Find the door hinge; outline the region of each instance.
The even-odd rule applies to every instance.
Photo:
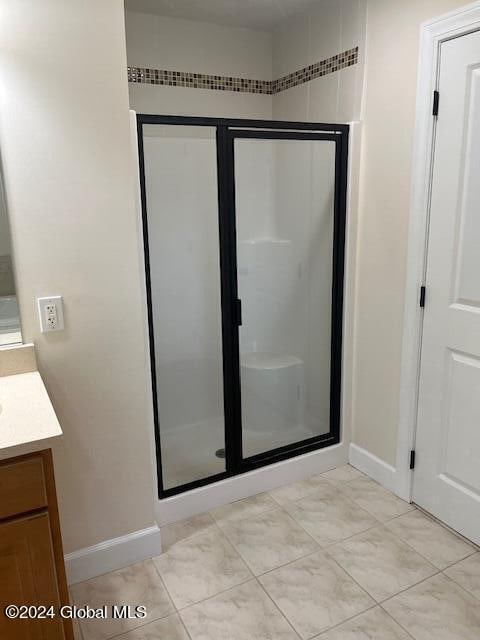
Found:
[[[415,467],[415,462],[416,454],[415,450],[411,450],[410,455],[410,459],[409,466],[410,470],[413,470]]]
[[[425,306],[426,292],[426,287],[422,285],[420,289],[420,297],[419,304],[421,308],[424,308]]]
[[[439,112],[439,100],[440,96],[439,91],[435,90],[433,96],[433,116],[438,116]]]

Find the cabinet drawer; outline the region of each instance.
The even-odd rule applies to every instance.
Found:
[[[13,462],[0,463],[0,519],[16,515],[47,506],[47,497],[44,474],[43,459],[39,456]]]

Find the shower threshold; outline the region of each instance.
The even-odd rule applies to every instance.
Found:
[[[223,418],[219,417],[176,428],[166,429],[162,432],[161,446],[164,458],[163,473],[164,487],[168,489],[186,484],[199,478],[213,476],[225,471],[225,447],[215,447],[215,443],[223,444],[224,432]],[[256,430],[248,428],[244,430],[244,451],[247,458],[270,449],[273,444],[276,448],[319,435],[303,425],[297,425],[286,431],[281,432]],[[217,454],[223,450],[223,457]],[[185,442],[189,442],[189,446],[185,448]]]

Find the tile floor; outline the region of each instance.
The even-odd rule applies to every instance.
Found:
[[[162,529],[164,552],[154,559],[72,586],[72,597],[76,606],[111,604],[147,605],[148,617],[142,620],[83,621],[75,628],[78,640],[296,640],[480,640],[480,554],[478,550],[351,467],[347,466],[216,509]]]

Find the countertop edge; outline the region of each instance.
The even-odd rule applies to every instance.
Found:
[[[55,442],[59,439],[63,437],[63,431],[58,434],[45,438],[15,445],[4,447],[6,448],[0,448],[0,461],[15,458],[24,455],[41,451],[52,448]]]

